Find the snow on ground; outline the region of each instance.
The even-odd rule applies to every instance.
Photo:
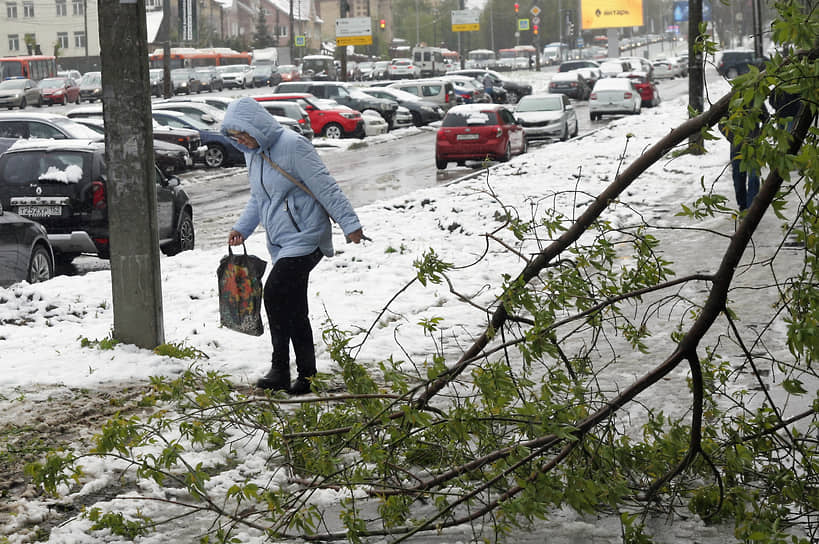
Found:
[[[309,293],[320,373],[337,371],[319,340],[321,324],[329,319],[345,330],[367,330],[390,298],[415,276],[412,263],[431,247],[444,260],[459,266],[474,262],[487,246],[484,235],[499,225],[500,201],[524,216],[552,207],[572,218],[630,162],[686,118],[686,100],[670,100],[637,116],[621,118],[581,139],[542,146],[469,179],[366,206],[357,210],[372,242],[347,246],[340,231],[335,230],[336,256],[322,260],[312,274]],[[128,384],[139,384],[153,375],[175,376],[189,364],[129,345],[118,345],[112,350],[82,348],[82,339],[99,340],[110,336],[113,322],[110,271],[101,270],[78,277],[61,276],[40,285],[18,284],[0,291],[0,346],[3,372],[0,376],[0,408],[7,422],[27,423],[32,414],[23,407],[66,396],[79,389],[93,392]],[[266,369],[271,354],[268,336],[246,337],[219,326],[216,269],[224,249],[199,249],[161,260],[165,341],[195,347],[208,355],[202,367],[228,373],[237,384],[252,384]],[[478,310],[457,302],[445,285],[420,286],[416,283],[394,301],[359,354],[361,361],[379,361],[389,356],[421,358],[436,348],[417,324],[423,318],[442,317],[443,334],[457,337],[462,345],[480,328],[486,317]],[[692,201],[699,193],[701,177],[733,201],[730,172],[724,172],[728,151],[727,141],[708,141],[708,154],[696,157],[686,155],[657,164],[621,197],[634,211],[612,206],[609,219],[621,226],[633,225],[641,213],[657,227],[674,226],[679,203]],[[619,543],[619,525],[612,518],[588,519],[569,511],[560,511],[536,532],[516,536],[517,541],[558,543]],[[485,304],[494,298],[501,273],[516,274],[524,263],[518,258],[492,243],[488,259],[450,275],[459,292],[477,294],[476,301]],[[32,525],[50,517],[52,504],[38,496],[10,501],[0,534],[9,535],[9,542],[25,542]],[[658,542],[696,542],[711,544],[731,541],[729,528],[710,527],[691,519],[677,520],[672,527],[655,521]],[[710,270],[720,249],[718,240],[706,253],[696,233],[677,238],[674,256],[684,270]],[[120,542],[115,537],[84,534],[90,522],[77,517],[52,530],[50,542]],[[86,463],[87,483],[80,495],[91,496],[117,478],[115,463]],[[688,409],[686,396],[678,393],[684,370],[649,401],[672,414]],[[640,359],[626,362],[617,372],[625,382],[640,374],[664,346]],[[192,542],[190,528],[177,527],[174,532],[144,537],[142,543]],[[259,471],[265,463],[248,450],[238,470]],[[264,236],[257,233],[247,241],[249,252],[265,257]],[[729,234],[734,226],[728,218],[709,219],[706,226]],[[230,472],[215,478],[211,486],[230,485]],[[106,506],[134,509],[134,503],[116,499]],[[244,543],[262,542],[258,534],[238,534]],[[139,504],[149,517],[164,505]],[[469,535],[455,532],[446,541],[468,541]],[[139,492],[162,497],[163,491],[146,487]],[[442,542],[440,538],[422,537],[415,542]],[[767,220],[762,227],[776,231],[775,223]],[[511,233],[500,233],[500,237],[513,244]],[[215,464],[223,460],[216,455],[204,461]],[[752,308],[739,308],[740,314],[752,315]],[[335,500],[329,492],[321,500]]]

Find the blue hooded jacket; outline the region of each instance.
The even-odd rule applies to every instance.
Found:
[[[292,130],[283,127],[253,98],[245,97],[232,102],[227,109],[222,125],[222,133],[227,135],[229,130],[246,132],[259,143],[259,147],[253,150],[232,140],[234,146],[244,153],[247,166],[250,186],[250,197],[243,212],[233,228],[247,239],[260,223],[267,235],[267,245],[273,264],[281,257],[295,257],[307,255],[319,248],[324,256],[333,256],[331,228],[328,212],[346,235],[362,227],[351,205],[309,141]],[[264,159],[263,153],[307,187],[315,197],[311,196],[279,172]]]

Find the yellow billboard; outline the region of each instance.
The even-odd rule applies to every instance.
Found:
[[[643,26],[643,15],[642,0],[583,0],[581,4],[582,16],[581,25],[583,30],[636,26]]]

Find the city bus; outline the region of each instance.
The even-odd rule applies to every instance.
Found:
[[[502,70],[522,70],[529,69],[533,63],[537,50],[532,45],[518,45],[512,48],[500,49],[498,52],[498,60],[495,68]]]
[[[45,55],[30,55],[26,56],[4,57],[0,58],[0,79],[4,80],[11,78],[25,78],[39,81],[48,77],[55,77],[57,72],[56,57]]]
[[[217,66],[241,64],[250,65],[252,55],[248,52],[238,52],[228,48],[210,48],[206,49],[186,48],[171,48],[170,55],[170,68],[195,68],[205,66]],[[151,68],[164,68],[164,49],[156,49],[149,57],[149,64]]]
[[[488,49],[476,49],[468,52],[467,55],[467,59],[465,64],[467,69],[478,68],[485,68],[494,69],[497,61],[495,52]]]

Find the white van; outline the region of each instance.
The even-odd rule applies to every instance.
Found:
[[[443,75],[446,71],[446,61],[443,55],[445,49],[434,47],[418,46],[413,48],[412,53],[412,61],[414,65],[420,69],[420,77],[433,77]]]
[[[543,52],[541,60],[543,64],[552,65],[559,64],[567,60],[569,55],[569,48],[567,44],[558,42],[552,42],[544,46]]]

